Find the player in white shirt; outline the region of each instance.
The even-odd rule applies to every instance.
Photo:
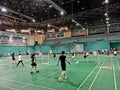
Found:
[[[22,60],[23,60],[21,53],[20,55],[19,53],[18,60],[17,66],[20,64],[18,63],[22,63],[23,67],[24,65]]]

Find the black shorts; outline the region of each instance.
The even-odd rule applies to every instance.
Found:
[[[115,57],[117,54],[114,54]]]
[[[13,60],[15,60],[14,56],[12,59]]]
[[[84,54],[84,58],[87,58],[86,54],[85,56]]]
[[[36,63],[32,63],[31,66],[37,66],[37,64]]]
[[[61,69],[64,71],[66,71],[66,65],[61,65]]]

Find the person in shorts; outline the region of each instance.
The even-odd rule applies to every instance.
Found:
[[[71,65],[66,56],[65,55],[65,51],[62,51],[62,55],[60,55],[57,65],[59,65],[59,62],[61,62],[61,67],[62,71],[60,77],[57,79],[61,81],[63,76],[66,80],[67,79],[66,70],[66,62],[70,64]]]
[[[33,69],[35,69],[38,74],[39,71],[37,69],[36,59],[35,55],[37,55],[35,53],[31,55],[31,60],[32,58],[31,62],[32,60],[31,67],[32,65],[31,71],[31,75],[33,73]]]

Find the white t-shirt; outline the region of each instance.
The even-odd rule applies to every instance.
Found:
[[[22,55],[19,55],[18,57],[18,61],[22,61]]]
[[[39,52],[39,56],[42,56],[42,52]]]
[[[114,54],[117,54],[117,51],[114,51]]]

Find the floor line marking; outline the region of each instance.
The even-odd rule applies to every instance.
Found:
[[[22,81],[16,81],[16,80],[7,79],[7,78],[0,78],[0,79],[4,79],[9,81],[14,81],[14,82],[22,83],[22,84],[27,84],[27,85],[34,85],[34,86],[37,86],[40,87],[40,86],[37,85],[34,85],[33,83],[37,82],[37,81],[41,80],[47,77],[44,77],[40,79],[35,81],[35,82],[32,82],[31,84],[30,83],[22,82]],[[49,76],[49,75],[46,75],[46,76]],[[53,72],[52,74],[54,74]],[[53,88],[51,88],[53,90]],[[55,73],[57,72],[57,71]],[[51,74],[50,75],[51,75]],[[42,87],[42,86],[41,86]]]
[[[102,68],[100,68],[97,73],[95,77],[92,82],[92,83],[89,88],[88,90],[92,90],[91,89],[99,73],[101,69]],[[104,59],[104,62],[101,64],[103,65],[105,61]]]
[[[117,90],[116,78],[115,71],[114,62],[114,58],[113,60],[113,70],[114,80],[114,84],[115,90]]]
[[[120,71],[120,66],[118,62],[118,61],[117,59],[117,64]]]
[[[0,85],[2,87],[8,88],[14,90],[19,90],[15,88],[14,88],[4,85]]]
[[[38,87],[44,87],[42,86],[36,85],[24,82],[20,81],[13,80],[4,78],[0,78],[1,79],[2,79],[15,82],[23,84],[25,84]],[[49,87],[45,87],[43,88],[47,88]],[[52,87],[51,89],[53,90]]]
[[[97,67],[97,64],[94,68],[85,79],[82,83],[82,85],[81,83],[77,89],[78,90],[80,89],[87,80],[91,75]]]
[[[59,71],[57,71],[49,75],[44,76],[46,76],[29,84],[24,86],[23,87],[19,88],[19,90],[24,88],[30,85],[35,85],[33,83],[37,82],[38,81],[42,80],[42,79],[45,79],[48,76],[52,75],[53,74],[54,74]],[[49,88],[50,90],[56,90],[57,89]],[[43,88],[46,88],[46,87],[43,87]],[[42,87],[42,86],[41,86]],[[47,88],[48,89],[48,88]]]
[[[97,64],[95,67],[91,72],[85,79],[82,83],[77,89],[78,90],[80,89],[87,80],[91,75],[95,69],[96,67],[97,69]],[[105,60],[104,59],[104,61],[105,61]]]

